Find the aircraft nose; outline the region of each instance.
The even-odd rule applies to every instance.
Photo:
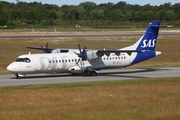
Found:
[[[15,71],[15,67],[11,64],[9,65],[8,65],[7,69],[10,73],[11,72]]]

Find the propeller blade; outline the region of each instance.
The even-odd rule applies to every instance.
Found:
[[[48,41],[46,44],[46,53],[48,53]]]
[[[44,53],[48,53],[48,42],[47,42],[45,47],[44,48],[41,44],[41,47],[44,52]]]
[[[83,50],[83,54],[84,53],[86,49],[86,45]]]
[[[73,52],[77,55],[79,55],[77,56],[83,60],[83,61],[87,59],[86,46],[82,49],[84,50],[82,52],[81,49],[79,42],[78,44],[78,48],[80,53]]]
[[[81,48],[79,42],[78,44],[78,48],[80,52],[81,55]]]

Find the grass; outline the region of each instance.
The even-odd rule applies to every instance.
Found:
[[[111,119],[113,120],[117,120],[121,119],[126,120],[135,119],[142,120],[146,119],[147,120],[157,119],[161,120],[165,119],[172,120],[178,120],[180,116],[180,95],[180,83],[179,78],[160,78],[158,79],[146,79],[142,80],[122,81],[116,81],[84,83],[59,84],[53,85],[44,85],[20,87],[6,87],[0,88],[0,119],[7,120],[13,119],[22,120],[27,119],[25,120],[35,119],[39,120],[43,119],[76,120],[102,120],[100,119],[107,120]]]

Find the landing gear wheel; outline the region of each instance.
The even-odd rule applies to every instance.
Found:
[[[15,74],[15,75],[17,79],[21,79],[21,76],[17,74]]]
[[[95,71],[90,71],[90,76],[97,76],[97,72]]]

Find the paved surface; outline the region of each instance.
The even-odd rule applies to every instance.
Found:
[[[56,74],[52,75],[44,74],[38,74],[28,75],[24,78],[20,79],[16,79],[14,75],[13,74],[7,75],[0,75],[0,86],[27,86],[33,84],[31,85],[46,84],[53,84],[64,83],[83,82],[100,81],[119,80],[130,80],[139,79],[154,78],[173,77],[180,77],[180,67],[169,67],[165,68],[159,68],[141,69],[117,69],[103,70],[99,71],[98,76],[89,76],[85,75],[79,76],[72,76],[69,74]]]

